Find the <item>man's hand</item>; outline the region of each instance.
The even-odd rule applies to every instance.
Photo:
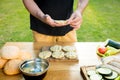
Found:
[[[67,21],[68,21],[68,24],[72,25],[70,26],[77,30],[78,29],[79,29],[82,23],[82,15],[81,15],[86,7],[88,3],[89,0],[79,0],[77,9],[76,10],[70,17]]]
[[[69,23],[67,24],[71,24],[69,25],[75,29],[75,30],[79,29],[82,23],[82,16],[79,10],[76,10],[67,21]]]
[[[67,24],[64,24],[60,21],[62,20],[55,20],[50,17],[50,15],[46,14],[43,18],[43,20],[42,21],[47,24],[53,27],[62,27],[69,24],[65,23]]]

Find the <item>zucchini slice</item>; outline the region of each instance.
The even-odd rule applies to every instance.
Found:
[[[113,80],[118,77],[118,73],[114,71],[112,71],[112,75],[110,76],[105,76],[105,79],[109,80]]]
[[[88,70],[87,73],[88,77],[89,76],[96,74],[96,70]]]
[[[111,76],[112,74],[112,70],[108,68],[105,67],[101,67],[95,70],[101,75],[104,76]]]
[[[92,74],[94,75],[90,75],[90,80],[102,80],[102,76],[98,74]]]

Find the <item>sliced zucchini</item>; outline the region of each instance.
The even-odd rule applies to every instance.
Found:
[[[94,70],[88,70],[87,73],[88,76],[95,74],[96,74],[96,71]]]
[[[98,74],[92,74],[94,75],[90,75],[90,80],[102,80],[102,76]]]
[[[101,68],[96,69],[97,72],[103,76],[111,76],[112,74],[112,70],[108,68],[104,67],[99,67]]]
[[[118,73],[114,71],[112,71],[112,75],[110,76],[105,76],[105,79],[109,80],[113,80],[118,77]]]

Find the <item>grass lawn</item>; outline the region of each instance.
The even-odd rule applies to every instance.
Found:
[[[108,0],[110,1],[106,0],[90,0],[89,4],[87,8],[84,13],[83,17],[84,21],[81,27],[82,28],[77,31],[78,36],[78,40],[81,41],[104,41],[108,38],[118,41],[120,41],[120,34],[119,36],[120,30],[120,10],[119,3],[120,5],[120,0]]]
[[[94,42],[100,41],[104,41],[108,38],[118,41],[120,41],[120,34],[119,36],[120,28],[120,10],[119,3],[120,5],[120,0],[90,0],[88,6],[84,12],[83,17],[83,24],[82,24],[80,29],[78,30],[77,31],[78,41],[83,42],[92,41],[90,42],[96,41]],[[23,5],[22,0],[1,0],[0,3],[0,47],[6,42],[11,42],[11,41],[15,42],[18,41],[29,42],[33,41],[31,29],[30,31],[29,26],[29,14],[26,9],[25,9]],[[76,8],[76,1],[75,4],[74,8]]]

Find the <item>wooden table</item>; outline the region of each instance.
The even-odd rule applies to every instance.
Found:
[[[54,61],[50,62],[50,66],[46,76],[43,80],[83,80],[83,79],[80,73],[80,67],[82,66],[97,65],[101,64],[101,62],[99,58],[96,53],[96,49],[98,45],[103,44],[102,42],[78,42],[73,44],[75,45],[75,46],[77,50],[79,60],[78,62],[72,61]],[[36,50],[33,47],[33,42],[7,42],[4,46],[10,45],[14,45],[19,47],[20,49],[24,49],[29,51],[31,54],[35,54]],[[22,74],[17,75],[13,76],[8,76],[3,73],[1,69],[0,72],[0,80],[24,80],[23,76],[22,75]]]

